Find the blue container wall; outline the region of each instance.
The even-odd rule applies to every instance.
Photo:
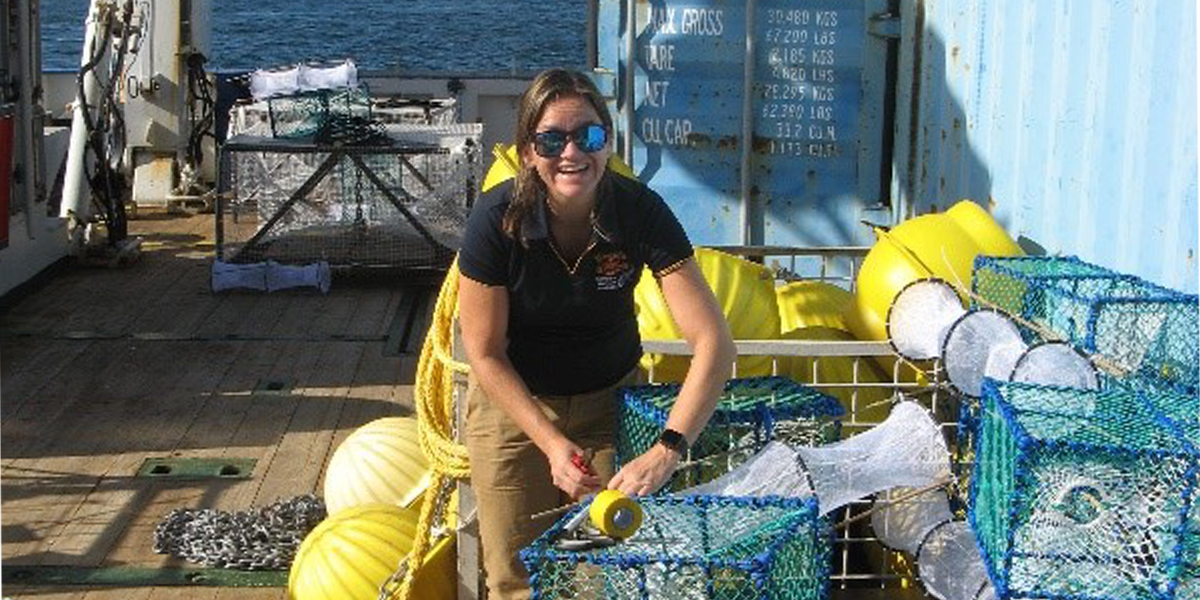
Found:
[[[931,0],[902,3],[905,40],[901,45],[896,153],[893,188],[900,217],[942,209],[963,197],[983,202],[1014,237],[1024,237],[1052,253],[1069,254],[1176,289],[1196,293],[1198,285],[1196,3],[1189,0]]]
[[[873,241],[870,230],[858,222],[863,219],[890,221],[881,174],[886,40],[870,32],[874,16],[885,11],[886,0],[599,0],[598,28],[598,66],[614,74],[619,146],[639,177],[664,196],[696,244],[823,246],[857,245]]]

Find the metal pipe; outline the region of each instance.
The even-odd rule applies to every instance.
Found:
[[[599,63],[598,58],[598,22],[599,0],[588,0],[587,7],[585,27],[586,35],[586,45],[585,56],[587,68],[592,71],[597,68]]]
[[[27,234],[32,239],[37,238],[42,220],[35,209],[42,181],[41,157],[39,150],[41,143],[41,131],[35,124],[35,119],[41,120],[40,99],[35,97],[35,87],[40,87],[40,63],[35,61],[37,50],[36,29],[39,21],[31,18],[36,0],[19,0],[17,5],[18,43],[19,55],[15,71],[18,75],[19,85],[14,127],[14,152],[22,169],[23,177],[19,183],[20,197],[11,199],[24,211]]]
[[[90,219],[91,211],[90,194],[85,180],[84,165],[87,151],[88,133],[84,113],[90,109],[77,92],[72,111],[72,122],[63,187],[63,198],[59,215],[70,219],[69,228],[76,244],[82,244],[83,228]],[[94,54],[103,12],[108,0],[91,0],[85,27],[85,36],[80,64],[81,68],[89,64]],[[99,98],[100,86],[93,67],[83,74],[83,89],[86,98]]]
[[[753,224],[757,212],[751,197],[751,159],[754,131],[753,95],[756,45],[755,41],[756,31],[755,27],[757,0],[746,0],[746,34],[743,91],[742,122],[742,135],[740,169],[740,180],[742,244],[749,246],[762,243],[762,234]]]
[[[633,168],[634,103],[635,99],[634,87],[635,83],[637,16],[637,0],[626,0],[626,30],[623,111],[625,127],[625,134],[623,138],[623,158],[626,164]]]

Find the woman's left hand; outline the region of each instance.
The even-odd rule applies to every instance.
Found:
[[[662,445],[656,443],[647,451],[623,467],[609,482],[608,488],[619,490],[629,496],[647,495],[653,493],[665,484],[681,460],[678,453]]]

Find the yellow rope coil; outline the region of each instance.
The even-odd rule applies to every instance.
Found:
[[[414,575],[431,545],[430,536],[434,518],[444,518],[445,507],[435,505],[444,504],[448,494],[438,492],[445,486],[452,485],[454,479],[467,478],[469,474],[469,461],[466,447],[455,442],[454,373],[469,373],[469,366],[452,358],[454,327],[458,304],[457,299],[459,275],[456,258],[449,268],[436,302],[428,332],[419,357],[415,376],[414,397],[417,412],[420,447],[430,462],[433,472],[433,476],[426,490],[412,550],[404,561],[406,567],[397,597],[404,600],[411,598]]]

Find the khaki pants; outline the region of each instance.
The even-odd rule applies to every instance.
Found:
[[[551,526],[560,514],[549,515],[534,521],[530,515],[567,504],[571,500],[553,484],[547,458],[502,409],[490,402],[472,376],[467,393],[468,411],[465,442],[470,456],[471,484],[476,495],[483,560],[490,600],[526,599],[530,597],[527,573],[517,553]],[[618,403],[616,388],[637,383],[639,374],[637,368],[614,386],[591,393],[560,397],[535,397],[544,413],[565,435],[583,449],[593,451],[592,466],[605,484],[614,475],[615,449]]]

